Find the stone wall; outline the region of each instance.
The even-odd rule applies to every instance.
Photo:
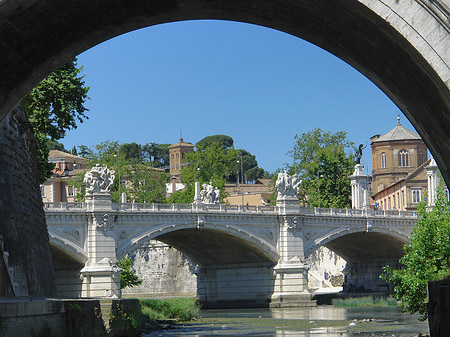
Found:
[[[197,278],[194,272],[198,266],[192,262],[183,254],[174,248],[153,239],[149,244],[142,246],[133,253],[130,257],[133,261],[133,267],[140,278],[143,279],[143,283],[139,286],[123,289],[121,293],[125,296],[159,297],[157,296],[195,296],[197,291]]]
[[[143,279],[143,283],[139,286],[128,288],[122,290],[123,295],[127,297],[139,296],[146,297],[171,296],[193,296],[197,295],[197,273],[198,266],[187,257],[176,249],[156,240],[152,240],[149,244],[141,247],[133,253],[130,257],[133,261],[133,267],[140,278]],[[343,283],[337,284],[333,280],[343,280],[344,276],[342,272],[347,262],[338,255],[325,247],[319,247],[307,260],[310,266],[309,275],[309,287],[311,291],[323,288],[334,287],[340,287]]]
[[[341,287],[344,276],[342,272],[346,266],[347,262],[333,251],[323,246],[316,250],[306,259],[310,267],[309,271],[308,284],[310,291],[333,287]]]
[[[9,264],[10,272],[17,296],[50,296],[55,294],[55,286],[50,254],[48,236],[38,180],[36,156],[36,145],[33,133],[25,122],[26,118],[20,110],[16,109],[5,118],[0,125],[0,233],[3,237],[5,251],[9,253]]]

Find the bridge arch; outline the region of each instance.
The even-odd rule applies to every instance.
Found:
[[[135,250],[141,245],[149,240],[154,239],[161,241],[174,247],[185,254],[198,264],[203,266],[254,263],[260,262],[265,263],[274,264],[278,261],[280,257],[275,247],[261,237],[232,225],[226,225],[210,223],[202,223],[200,226],[196,223],[187,223],[185,224],[170,224],[157,227],[136,236],[119,245],[118,249],[117,258],[119,259]]]
[[[374,260],[399,259],[403,254],[403,246],[410,242],[408,234],[396,229],[375,227],[368,230],[366,226],[360,227],[339,229],[316,240],[314,245],[305,251],[305,257],[311,255],[314,251],[322,246],[329,248],[349,262],[364,262],[368,260]]]
[[[54,233],[50,232],[49,237],[50,246],[58,249],[65,254],[75,261],[82,264],[86,262],[88,258],[85,252],[76,245],[69,240],[65,239],[58,235]]]
[[[0,79],[0,121],[7,115],[23,96],[43,78],[72,57],[108,39],[133,30],[162,23],[196,19],[215,19],[247,22],[280,30],[304,39],[334,54],[354,67],[367,77],[386,93],[405,114],[416,128],[433,154],[447,182],[450,183],[449,165],[443,159],[450,156],[450,116],[448,112],[450,105],[450,38],[447,6],[445,1],[432,1],[415,0],[407,3],[394,0],[341,0],[331,1],[250,0],[245,2],[221,0],[207,0],[99,1],[77,0],[62,4],[55,0],[25,0],[21,1],[5,0],[0,4],[0,13],[3,19],[0,28]]]
[[[82,280],[80,277],[80,272],[88,258],[84,251],[68,240],[54,233],[50,233],[49,237],[50,245],[50,251],[54,274],[54,278],[58,297],[78,298],[81,294],[82,290]]]

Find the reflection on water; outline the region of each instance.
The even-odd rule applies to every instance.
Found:
[[[144,336],[196,336],[200,337],[213,336],[237,336],[286,337],[297,336],[304,337],[381,336],[411,337],[416,336],[421,332],[428,333],[427,322],[418,322],[418,316],[401,313],[399,309],[394,307],[380,307],[336,308],[332,306],[320,306],[311,308],[258,309],[201,310],[201,318],[198,322],[180,324],[172,329],[154,332]],[[362,319],[374,318],[375,323],[361,323]],[[354,321],[354,325],[348,325]]]

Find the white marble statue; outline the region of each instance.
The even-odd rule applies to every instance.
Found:
[[[202,189],[200,193],[200,198],[203,203],[208,204],[220,204],[220,191],[218,188],[214,189],[212,185],[212,183],[208,184],[204,184],[202,185]]]
[[[299,192],[301,181],[296,173],[292,176],[289,176],[285,170],[283,173],[279,173],[278,176],[276,183],[276,187],[278,192],[278,198],[289,197],[296,197]]]
[[[85,174],[84,178],[84,182],[86,185],[86,194],[91,195],[95,193],[110,193],[110,189],[115,177],[115,170],[110,170],[104,165],[103,167],[96,163],[96,166],[92,168]]]

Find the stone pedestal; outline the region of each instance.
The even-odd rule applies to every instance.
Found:
[[[299,201],[297,197],[289,196],[287,196],[277,197],[276,204],[279,209],[279,212],[282,214],[299,213]]]
[[[353,175],[349,177],[351,181],[352,197],[352,209],[368,209],[370,206],[368,188],[369,176],[364,174],[364,167],[360,164],[356,164],[355,169]]]
[[[81,277],[83,278],[82,291],[82,297],[103,297],[118,298],[121,296],[120,283],[120,274],[122,270],[117,266],[116,249],[116,241],[115,220],[116,214],[113,213],[110,193],[94,193],[86,197],[88,221],[88,248],[87,246],[88,259],[85,266],[81,271]]]
[[[278,245],[278,250],[280,254],[280,260],[273,270],[275,276],[274,291],[271,298],[271,307],[285,307],[314,306],[315,302],[311,301],[311,295],[308,290],[308,268],[303,263],[304,259],[303,236],[302,220],[300,217],[300,210],[297,197],[289,196],[281,196],[277,200],[280,222],[280,229]]]
[[[85,196],[85,200],[88,212],[89,211],[111,211],[112,209],[111,193],[93,193]]]
[[[316,306],[315,302],[311,300],[311,295],[308,290],[308,268],[299,261],[292,261],[286,264],[280,263],[274,268],[275,279],[274,290],[271,300],[270,307],[289,307],[312,306]]]
[[[121,296],[120,281],[120,274],[123,270],[118,267],[116,263],[109,259],[107,258],[97,262],[85,267],[80,271],[83,278],[82,293],[81,297],[97,297],[120,298]]]

